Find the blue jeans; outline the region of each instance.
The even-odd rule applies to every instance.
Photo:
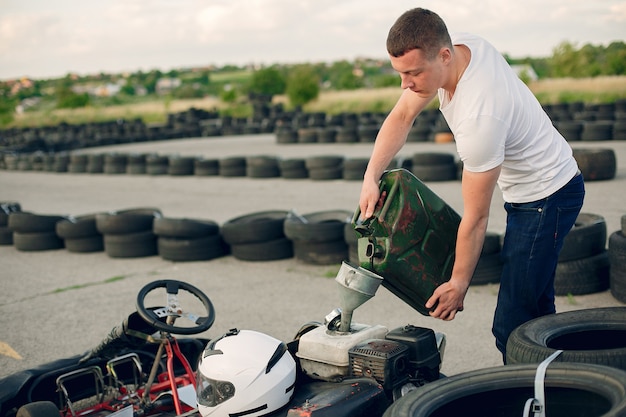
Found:
[[[507,224],[501,254],[503,269],[492,331],[496,339],[496,345],[506,360],[506,343],[511,332],[520,325],[532,319],[556,312],[555,305],[554,279],[559,255],[565,237],[574,225],[583,203],[585,192],[583,177],[579,173],[567,184],[549,197],[536,201],[522,204],[505,203],[504,207],[507,213]]]

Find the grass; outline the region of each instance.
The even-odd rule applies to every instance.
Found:
[[[52,126],[60,123],[77,124],[108,121],[119,119],[132,120],[140,117],[145,123],[161,123],[166,121],[168,114],[181,112],[193,107],[210,111],[217,110],[225,113],[245,115],[246,109],[242,109],[241,103],[233,105],[225,103],[216,98],[208,97],[201,99],[175,100],[161,98],[137,103],[99,107],[94,106],[76,109],[56,109],[50,108],[26,112],[16,116],[10,127]],[[542,104],[579,101],[586,103],[596,103],[613,102],[618,99],[626,99],[626,76],[601,77],[578,79],[566,78],[541,80],[529,83],[529,87]],[[316,100],[306,105],[303,109],[308,112],[325,112],[329,114],[336,114],[344,112],[380,112],[385,113],[391,110],[402,91],[399,87],[340,91],[323,91]],[[289,108],[286,96],[276,96],[273,103],[282,103]]]

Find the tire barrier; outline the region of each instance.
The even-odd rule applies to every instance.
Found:
[[[502,271],[503,264],[500,258],[501,246],[501,237],[499,234],[492,232],[487,232],[485,238],[480,256],[471,281],[471,285],[482,285],[494,283],[499,283]]]
[[[0,144],[5,150],[22,154],[30,154],[38,151],[44,154],[112,145],[183,138],[266,133],[276,134],[276,143],[310,143],[314,142],[333,143],[369,142],[373,141],[385,117],[386,113],[346,113],[330,115],[320,112],[284,111],[281,105],[272,106],[268,103],[259,104],[253,101],[253,115],[248,118],[235,118],[228,116],[221,116],[216,112],[193,108],[179,113],[169,114],[165,123],[145,123],[139,119],[131,120],[120,119],[113,121],[70,125],[63,123],[56,126],[16,128],[0,130]],[[625,106],[623,99],[613,103],[587,104],[580,102],[542,105],[555,126],[568,141],[626,140]],[[438,109],[425,109],[416,119],[407,138],[408,142],[431,141],[439,143],[453,140]],[[54,164],[55,172],[67,172],[68,164],[61,161],[35,161],[36,165]],[[19,161],[22,166],[32,165],[33,161]],[[2,162],[10,165],[17,161]]]
[[[293,244],[285,235],[283,229],[283,223],[289,212],[275,209],[275,211],[263,211],[237,217],[226,221],[222,226],[222,235],[224,240],[230,247],[232,255],[238,259],[248,261],[265,261],[289,258],[293,257]]]
[[[604,291],[609,288],[609,272],[610,266],[608,253],[606,249],[607,230],[605,219],[601,216],[589,213],[580,213],[573,227],[565,238],[557,265],[554,286],[556,295],[582,295]]]
[[[216,222],[209,220],[180,218],[156,217],[153,223],[153,231],[157,238],[158,255],[163,259],[177,262],[209,260],[223,256],[228,252],[227,247],[220,233],[220,227]]]
[[[512,332],[507,342],[506,356],[506,363],[511,365],[518,364],[540,363],[559,349],[563,351],[554,362],[571,362],[604,365],[626,371],[626,307],[606,307],[602,308],[584,309],[547,315],[532,320],[521,325]]]
[[[330,180],[334,179],[361,180],[368,162],[367,158],[345,158],[340,155],[322,155],[303,158],[291,158],[283,159],[276,156],[265,155],[257,156],[230,156],[219,159],[213,158],[208,159],[198,156],[122,154],[117,153],[103,154],[82,154],[34,155],[0,154],[0,165],[9,170],[45,171],[58,173],[125,174],[170,175],[184,175],[261,178],[280,177],[287,179],[296,179],[307,178],[315,180]],[[418,152],[407,158],[403,158],[394,164],[411,171],[423,181],[448,181],[461,179],[462,165],[453,153],[433,152]],[[615,179],[617,168],[615,151],[609,148],[573,148],[573,154],[586,181],[596,181]],[[37,163],[32,160],[42,161]]]
[[[586,182],[587,181],[592,181],[609,180],[615,177],[617,169],[616,155],[613,149],[605,148],[601,148],[589,149],[585,148],[581,149],[573,148],[573,155],[576,160]]]
[[[13,245],[13,232],[8,226],[8,219],[10,214],[14,212],[21,212],[21,206],[19,203],[11,201],[4,201],[0,203],[0,245],[7,246]]]
[[[13,245],[17,250],[24,251],[38,251],[60,249],[64,248],[64,241],[56,234],[55,227],[57,222],[66,219],[68,216],[38,214],[21,211],[14,211],[9,213],[7,226],[13,233]]]
[[[55,226],[56,233],[64,242],[65,247],[68,251],[81,253],[86,252],[98,252],[104,250],[104,241],[102,233],[97,229],[96,222],[96,214],[90,214],[81,216],[68,218],[57,222]]]
[[[284,221],[284,234],[293,242],[295,258],[305,263],[320,265],[338,264],[349,258],[348,245],[345,240],[345,225],[352,220],[353,212],[342,210],[331,210],[299,215],[292,210]]]
[[[440,379],[422,386],[408,393],[392,404],[384,413],[383,417],[401,417],[453,416],[476,417],[491,416],[514,417],[525,415],[525,405],[533,396],[538,367],[534,365],[511,365],[482,369]],[[543,381],[546,415],[553,417],[585,416],[590,417],[614,417],[626,415],[626,371],[593,364],[569,363],[551,363],[547,368]]]
[[[151,208],[134,208],[114,212],[100,213],[95,215],[96,225],[97,230],[103,235],[105,253],[112,258],[130,258],[151,256],[158,254],[157,243],[157,237],[153,231],[153,223],[155,218],[161,217],[161,213],[159,209]]]
[[[33,251],[64,248],[71,252],[93,252],[104,251],[108,256],[124,258],[160,255],[163,259],[176,262],[208,260],[228,255],[247,261],[261,261],[282,259],[294,257],[305,263],[321,265],[337,264],[345,260],[358,263],[357,236],[351,225],[352,212],[345,210],[331,210],[302,215],[292,211],[275,210],[248,214],[227,221],[221,227],[212,220],[165,218],[157,208],[137,208],[77,216],[38,215],[23,211],[18,202],[0,202],[0,245],[15,246],[17,250]],[[581,295],[610,289],[612,296],[619,301],[626,303],[626,236],[620,229],[610,236],[608,250],[603,247],[606,234],[604,218],[596,214],[581,213],[574,227],[566,239],[557,268],[555,283],[555,295]],[[470,285],[483,285],[499,282],[502,266],[500,259],[501,237],[498,233],[487,232],[479,260]],[[626,228],[626,214],[622,218],[622,229]]]
[[[436,153],[426,152],[424,153],[417,153],[413,155],[412,160],[411,170],[416,177],[423,181],[448,181],[458,179],[457,166],[454,155],[447,153]]]
[[[610,235],[608,245],[608,254],[610,266],[609,283],[610,281],[610,290],[613,297],[622,302],[626,303],[626,215],[621,216],[621,229],[614,232]]]

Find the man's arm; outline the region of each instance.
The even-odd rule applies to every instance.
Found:
[[[434,96],[429,98],[421,97],[406,88],[398,101],[383,123],[377,136],[369,162],[365,173],[359,202],[362,218],[366,219],[372,216],[379,197],[379,189],[378,182],[382,174],[405,143],[408,134],[417,116],[428,104]]]
[[[433,309],[430,314],[433,317],[448,320],[454,319],[456,312],[463,310],[463,301],[482,250],[487,227],[490,208],[493,192],[500,173],[500,166],[485,172],[476,173],[463,170],[462,193],[464,205],[463,215],[458,229],[454,264],[451,277],[449,281],[439,286],[425,305],[427,309]]]

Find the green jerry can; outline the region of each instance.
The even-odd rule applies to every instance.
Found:
[[[424,305],[438,286],[450,279],[454,260],[457,233],[460,220],[460,216],[411,172],[404,169],[395,169],[384,172],[380,181],[380,192],[386,194],[383,203],[377,207],[372,217],[361,221],[359,208],[355,213],[352,222],[358,238],[358,260],[361,267],[377,274],[383,278],[382,285],[417,311],[424,315],[428,315],[429,311]]]

